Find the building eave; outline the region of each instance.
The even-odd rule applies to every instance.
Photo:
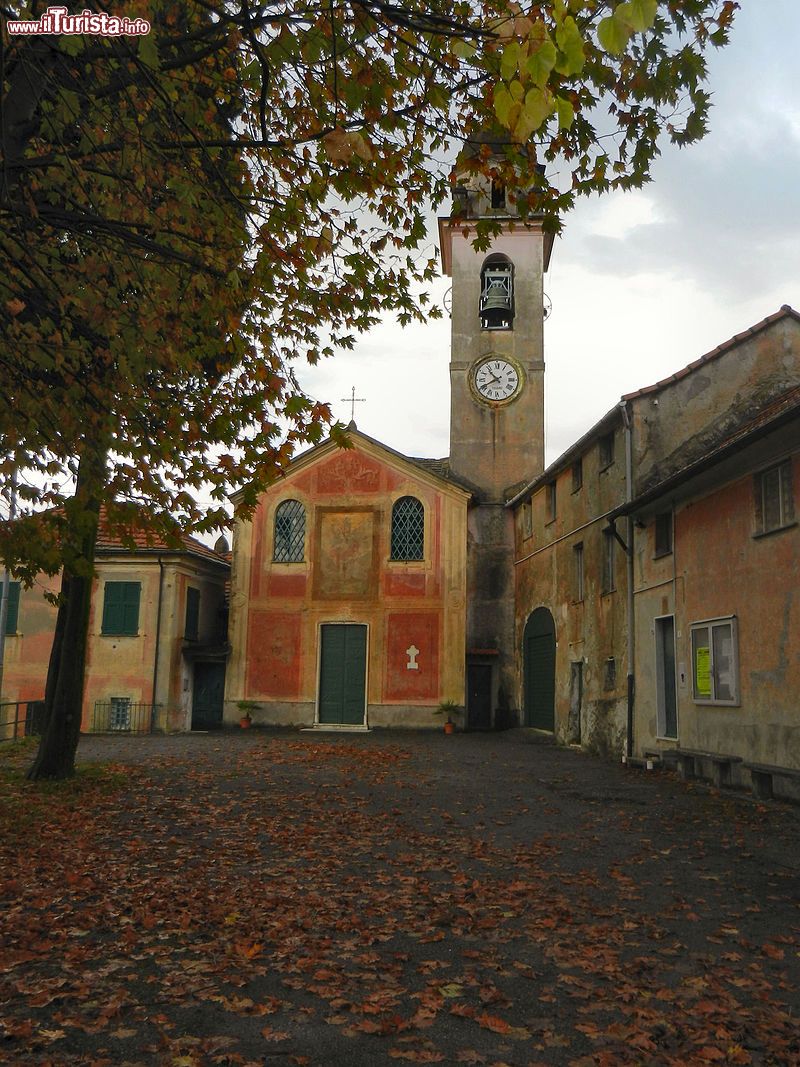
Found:
[[[681,488],[689,492],[695,479],[748,449],[756,443],[787,426],[796,424],[796,444],[800,446],[800,386],[786,394],[771,406],[773,413],[766,417],[762,415],[752,420],[703,455],[641,493],[629,502],[623,503],[611,513],[611,519],[627,515],[635,515]]]
[[[132,548],[105,545],[95,547],[95,558],[108,562],[115,556],[117,562],[124,562],[131,559],[142,558],[149,560],[168,559],[173,562],[188,557],[194,560],[229,571],[231,567],[230,561],[188,548],[154,547],[139,546]]]
[[[454,218],[450,216],[438,217],[439,244],[442,263],[442,273],[448,277],[452,276],[452,232],[466,232],[466,236],[480,222],[502,223],[507,231],[513,232],[514,230],[541,231],[543,236],[543,272],[548,271],[556,234],[544,228],[542,222],[544,215],[530,215],[530,221],[494,215],[481,216],[477,218]]]
[[[597,439],[607,433],[613,426],[622,421],[619,403],[610,410],[540,474],[509,499],[505,506],[509,508],[515,507],[529,498],[543,486],[550,482],[571,465]]]

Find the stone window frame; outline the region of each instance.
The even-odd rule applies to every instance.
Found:
[[[306,505],[295,497],[289,497],[279,502],[275,509],[273,521],[273,542],[272,563],[304,563],[307,532],[307,524]],[[279,532],[279,523],[284,523],[286,527]]]
[[[405,494],[395,499],[392,505],[390,528],[390,545],[389,558],[390,562],[413,563],[425,562],[426,532],[426,509],[423,501],[411,494]]]

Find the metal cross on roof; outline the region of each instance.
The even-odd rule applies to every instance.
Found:
[[[351,404],[351,421],[354,421],[355,402],[365,402],[365,398],[359,398],[355,396],[356,390],[354,385],[351,390],[351,396],[347,398],[341,398],[341,402]]]

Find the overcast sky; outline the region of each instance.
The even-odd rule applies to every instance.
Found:
[[[565,221],[564,233],[556,243],[544,288],[554,307],[545,327],[546,395],[546,462],[551,462],[606,412],[625,393],[660,380],[788,303],[800,309],[800,82],[797,55],[800,44],[800,0],[743,0],[728,47],[710,56],[711,132],[701,143],[682,150],[665,145],[650,184],[638,192],[583,199]],[[302,372],[302,382],[315,398],[333,402],[334,414],[347,423],[351,405],[342,402],[354,385],[365,401],[355,406],[358,428],[408,455],[445,457],[449,450],[449,319],[404,329],[388,322],[363,337],[356,349]],[[450,283],[444,278],[435,292],[440,300]]]

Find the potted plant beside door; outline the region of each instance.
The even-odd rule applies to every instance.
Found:
[[[460,711],[460,706],[454,700],[445,700],[441,702],[436,710],[435,714],[448,715],[444,725],[444,730],[445,734],[452,734],[455,730],[456,723],[453,720],[452,715]]]
[[[257,706],[256,702],[245,700],[237,701],[237,706],[242,713],[239,723],[241,729],[246,729],[250,728],[252,721],[251,711],[256,710]]]

